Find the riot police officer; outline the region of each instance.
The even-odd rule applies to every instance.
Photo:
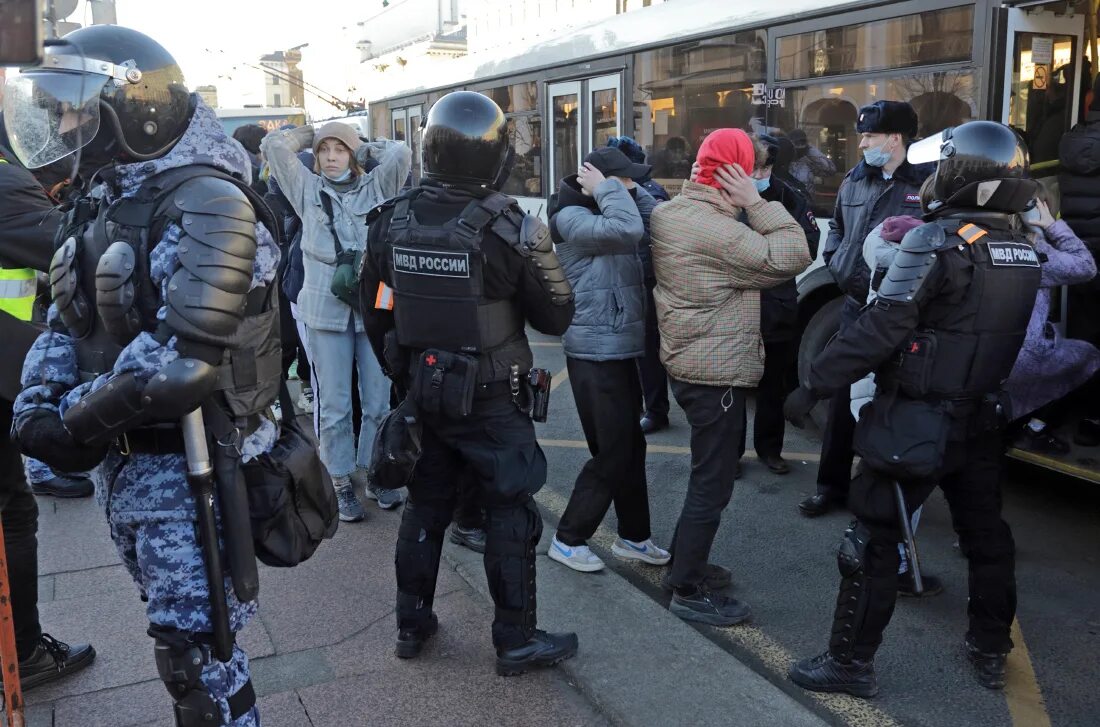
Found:
[[[396,549],[398,657],[415,657],[438,626],[432,607],[443,537],[454,510],[459,476],[467,466],[483,488],[486,522],[485,568],[496,610],[492,630],[499,675],[519,674],[531,667],[554,664],[576,654],[577,635],[536,630],[535,549],[542,530],[541,516],[531,496],[546,483],[546,463],[527,412],[526,378],[534,360],[524,331],[525,320],[542,333],[561,335],[570,324],[574,312],[573,295],[556,258],[547,227],[537,218],[523,213],[514,200],[497,192],[508,175],[512,155],[505,116],[495,102],[476,92],[454,92],[438,100],[427,117],[422,140],[424,178],[420,184],[374,210],[368,218],[369,242],[361,283],[365,322],[379,359],[417,412],[422,424],[422,454],[413,470]]]
[[[857,519],[847,530],[838,552],[841,583],[827,652],[792,665],[790,679],[808,690],[845,692],[865,698],[877,693],[873,659],[895,606],[902,527],[894,483],[900,486],[908,512],[923,503],[937,484],[943,489],[963,551],[969,561],[969,628],[963,643],[983,687],[1002,688],[1016,604],[1013,538],[1001,515],[1000,476],[1002,408],[998,391],[1011,370],[1024,338],[1040,276],[1038,256],[1021,230],[1017,216],[1032,200],[1038,185],[1028,177],[1027,148],[1010,128],[993,122],[974,121],[944,132],[930,202],[925,203],[925,224],[909,231],[879,287],[879,296],[851,327],[840,333],[814,361],[803,384],[785,402],[786,417],[797,425],[804,421],[815,400],[843,391],[869,371],[876,371],[877,394],[861,415],[854,444],[862,459],[863,475],[854,485],[850,505]]]
[[[239,492],[239,464],[271,449],[279,429],[265,412],[278,392],[280,362],[277,305],[273,287],[278,250],[269,213],[248,188],[250,165],[245,151],[226,136],[212,110],[186,88],[180,68],[164,48],[143,34],[118,26],[94,26],[70,33],[61,44],[48,46],[44,63],[8,80],[3,111],[15,152],[32,169],[77,152],[104,165],[63,223],[50,270],[53,303],[49,315],[50,330],[37,339],[25,361],[13,427],[24,451],[63,471],[82,471],[101,464],[112,536],[147,605],[157,670],[172,696],[177,726],[259,724],[246,656],[232,638],[255,613],[254,561],[233,556],[252,545],[249,528],[215,527],[212,498],[192,496],[187,477],[197,437],[188,437],[180,422],[202,405],[212,431],[209,448],[222,493]],[[220,523],[239,516],[220,496]],[[223,579],[219,573],[223,559],[233,564]]]

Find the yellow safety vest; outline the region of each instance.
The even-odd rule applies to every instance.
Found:
[[[16,269],[10,269],[0,268],[0,309],[16,318],[26,321],[31,321],[33,316],[33,308],[37,290],[36,272],[30,268]],[[9,163],[4,158],[0,157],[0,163]]]
[[[33,310],[37,289],[36,272],[30,268],[16,269],[0,268],[0,309],[18,319],[31,322],[33,315]]]

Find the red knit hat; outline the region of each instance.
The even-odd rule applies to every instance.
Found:
[[[722,128],[714,131],[705,138],[698,151],[697,160],[701,168],[696,180],[699,183],[716,188],[720,186],[714,175],[716,169],[726,164],[737,164],[750,175],[755,166],[755,155],[752,142],[748,134],[739,129]]]

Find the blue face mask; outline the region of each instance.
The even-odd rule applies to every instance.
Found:
[[[753,179],[754,184],[758,193],[762,193],[770,188],[771,177],[761,179]]]
[[[350,167],[337,177],[333,177],[325,173],[326,178],[335,183],[340,183],[348,181],[352,175]]]
[[[867,165],[880,168],[884,166],[891,160],[892,154],[880,147],[873,147],[863,150],[864,158]]]

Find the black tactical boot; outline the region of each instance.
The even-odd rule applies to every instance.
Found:
[[[532,668],[552,666],[576,655],[578,648],[578,639],[576,633],[550,633],[537,629],[531,639],[519,647],[497,650],[496,671],[499,676],[513,676],[522,674]]]
[[[417,627],[399,629],[395,652],[398,658],[408,659],[418,657],[425,644],[436,632],[438,628],[438,617],[433,613],[425,624]]]
[[[91,496],[94,491],[94,486],[91,480],[82,476],[58,475],[50,479],[42,482],[29,484],[34,495],[45,496],[51,496],[61,498],[81,498]]]
[[[66,677],[89,666],[94,660],[96,654],[92,646],[85,644],[66,644],[55,639],[47,634],[43,633],[32,654],[19,662],[20,681],[23,692],[40,685]]]
[[[1007,652],[1003,653],[982,652],[974,643],[971,637],[967,636],[965,642],[968,657],[975,668],[978,681],[984,688],[999,690],[1004,688],[1006,679],[1005,675],[1006,671]]]
[[[873,659],[862,661],[854,659],[843,663],[826,651],[821,655],[796,662],[789,668],[789,677],[794,683],[808,690],[819,692],[842,692],[863,698],[874,697],[878,692]]]

